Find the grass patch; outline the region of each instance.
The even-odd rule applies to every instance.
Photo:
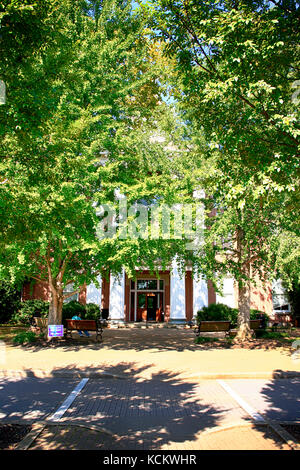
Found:
[[[201,344],[213,342],[217,342],[220,340],[217,338],[208,337],[202,336],[197,336],[199,337],[195,338],[195,344]]]
[[[29,329],[26,327],[15,327],[1,326],[0,329],[0,340],[9,343],[11,343],[16,335],[17,334],[27,331]]]
[[[286,332],[282,332],[266,331],[259,331],[259,329],[256,333],[256,336],[257,338],[268,339],[285,340],[290,338],[290,334]]]
[[[297,340],[300,340],[300,337],[292,337],[290,338],[286,338],[282,341],[289,343],[291,343],[291,344]]]

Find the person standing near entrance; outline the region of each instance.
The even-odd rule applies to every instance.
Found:
[[[78,332],[79,336],[83,337],[83,335],[84,337],[83,333],[86,335],[88,337],[90,337],[90,335],[88,331],[84,330],[82,331],[84,332],[82,333],[81,329],[80,331],[79,329]],[[80,314],[78,315],[74,315],[72,318],[72,320],[81,320]]]

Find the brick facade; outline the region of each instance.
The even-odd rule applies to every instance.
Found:
[[[273,311],[271,285],[264,287],[260,282],[256,286],[252,286],[251,293],[251,308],[264,312],[271,315]],[[35,283],[27,283],[23,285],[22,300],[39,299],[49,301],[50,297],[50,290],[48,284],[44,282]],[[195,313],[193,310],[193,279],[191,271],[186,271],[185,279],[182,280],[183,292],[185,296],[185,317],[186,321],[191,321]],[[159,276],[164,281],[163,304],[164,321],[170,321],[171,315],[170,280],[170,271],[160,271]],[[132,305],[134,300],[133,292],[130,286],[130,279],[125,275],[124,292],[124,321],[134,321],[134,310]],[[104,310],[109,310],[111,292],[110,293],[111,285],[109,278],[103,277],[102,282],[100,307]],[[217,298],[216,293],[210,281],[207,282],[207,297],[206,306],[216,302]],[[149,271],[140,271],[136,273],[137,279],[156,279],[155,275],[151,275]],[[84,286],[79,294],[79,303],[84,304],[89,301],[87,298],[87,290]],[[234,306],[237,307],[237,289],[235,285],[232,294],[234,301]],[[221,298],[221,302],[226,303],[224,302]]]

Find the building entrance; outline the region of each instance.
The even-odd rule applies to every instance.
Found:
[[[164,321],[164,281],[153,279],[150,280],[144,279],[143,280],[131,281],[131,293],[130,297],[131,301],[130,310],[131,315],[130,316],[131,321],[135,321],[160,322]]]
[[[137,293],[137,314],[136,321],[160,322],[163,321],[163,293],[155,293]]]

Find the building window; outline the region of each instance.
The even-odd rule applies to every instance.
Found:
[[[164,291],[164,280],[150,279],[140,279],[136,281],[131,281],[131,291]]]
[[[287,300],[283,297],[285,296],[281,296],[277,295],[279,296],[273,296],[273,307],[274,311],[279,313],[282,312],[289,312],[291,311],[290,304],[285,301]]]
[[[286,312],[290,312],[291,311],[291,307],[289,302],[288,299],[286,291],[282,285],[281,281],[279,280],[273,282],[272,291],[272,297],[273,307],[274,313]]]
[[[138,280],[137,283],[137,290],[157,290],[157,280]]]

